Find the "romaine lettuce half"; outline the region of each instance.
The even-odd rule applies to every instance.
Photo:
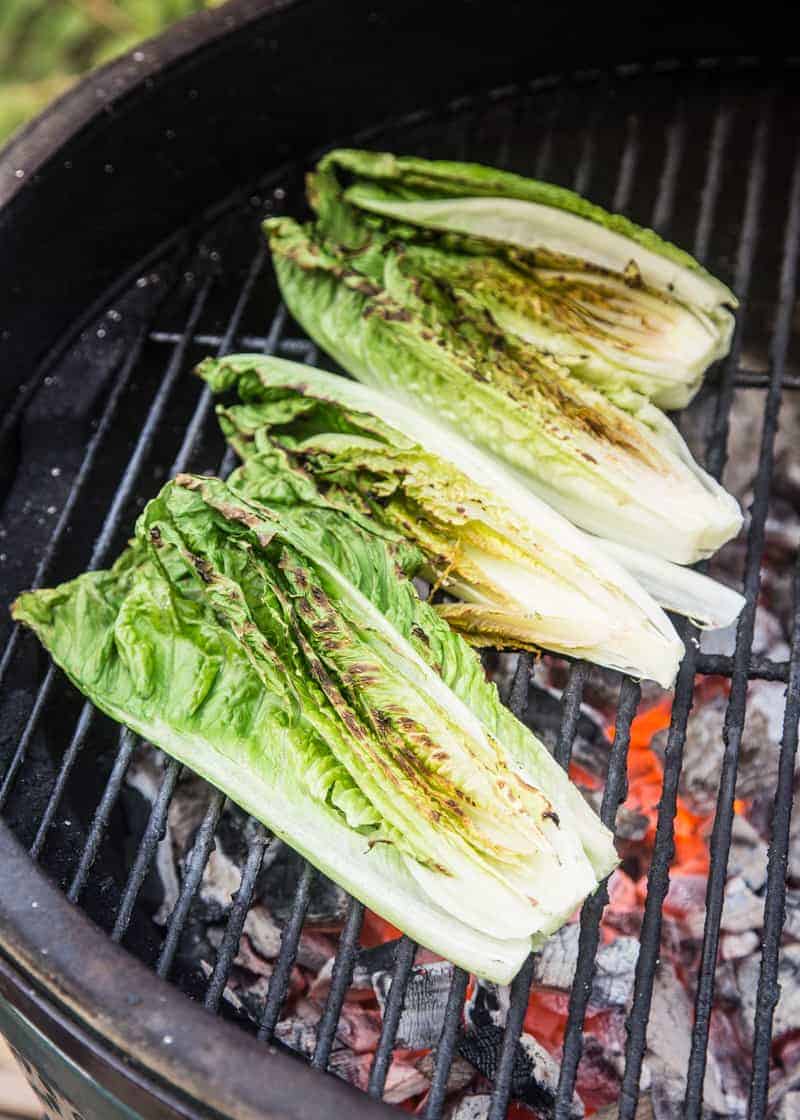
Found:
[[[230,484],[249,497],[282,509],[290,517],[310,509],[341,509],[364,530],[391,535],[395,549],[403,535],[416,546],[427,579],[462,601],[437,604],[437,611],[474,644],[518,648],[547,648],[672,686],[683,647],[669,620],[642,587],[594,541],[542,502],[502,466],[454,433],[371,387],[277,358],[245,354],[205,360],[197,370],[216,394],[235,388],[242,403],[217,408],[224,434],[246,464],[230,478]],[[687,580],[711,581],[663,562]]]
[[[24,593],[12,608],[16,619],[34,629],[55,660],[96,705],[204,776],[359,898],[424,945],[485,977],[507,983],[531,947],[560,925],[617,861],[611,836],[539,741],[504,709],[472,651],[415,594],[412,586],[395,573],[393,557],[375,535],[353,537],[350,563],[363,569],[371,600],[303,534],[276,513],[248,502],[219,480],[182,475],[167,485],[139,517],[134,544],[110,571],[88,573],[55,589]]]
[[[688,254],[623,217],[608,212],[566,189],[480,165],[426,160],[358,150],[335,150],[324,157],[310,178],[309,195],[318,212],[323,235],[341,235],[350,208],[407,238],[423,231],[431,260],[456,237],[463,254],[444,253],[438,264],[462,290],[485,303],[501,326],[553,355],[579,375],[613,393],[620,387],[631,386],[665,408],[683,407],[695,393],[709,364],[729,351],[736,296]]]
[[[291,312],[312,337],[357,379],[406,398],[419,412],[451,426],[513,467],[538,496],[584,530],[684,565],[708,556],[739,530],[742,515],[735,499],[698,466],[675,427],[654,405],[628,387],[615,394],[614,401],[576,377],[553,357],[500,330],[486,309],[458,301],[447,288],[406,268],[406,250],[380,238],[356,250],[316,238],[314,230],[282,217],[265,223],[281,290]]]

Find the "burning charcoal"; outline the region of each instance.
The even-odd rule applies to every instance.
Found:
[[[198,828],[203,818],[208,801],[210,789],[207,783],[192,773],[184,771],[171,801],[168,816],[169,825],[175,848],[176,856],[180,861],[191,847]]]
[[[629,937],[618,937],[614,941],[602,946],[598,952],[590,999],[591,1006],[597,1008],[623,1007],[627,1005],[632,995],[639,950],[639,941]]]
[[[774,1012],[773,1027],[773,1038],[776,1042],[786,1033],[797,1029],[800,1024],[800,944],[791,944],[782,947],[779,960],[778,982],[780,989],[780,996]],[[741,1009],[742,1025],[750,1045],[752,1044],[753,1024],[760,963],[760,955],[755,954],[736,964],[736,981]]]
[[[510,990],[508,986],[501,986],[489,981],[477,978],[472,993],[466,1002],[464,1010],[466,1023],[469,1028],[478,1031],[487,1026],[504,1027],[508,1013],[510,998]]]
[[[559,1072],[558,1064],[538,1041],[530,1035],[523,1033],[518,1041],[514,1057],[511,1090],[513,1097],[535,1108],[550,1112],[554,1104]],[[488,1025],[478,1030],[464,1032],[459,1036],[457,1047],[459,1054],[490,1080],[494,1080],[501,1051],[504,1031],[501,1027]],[[578,1120],[584,1115],[583,1106],[576,1093],[573,1098],[570,1116]]]
[[[490,1112],[491,1102],[491,1095],[487,1093],[480,1093],[464,1096],[458,1101],[450,1105],[445,1113],[445,1120],[487,1120]]]
[[[733,819],[731,845],[728,864],[728,876],[740,875],[753,892],[759,892],[766,883],[767,871],[767,846],[747,819],[740,814],[736,814]]]
[[[254,948],[248,936],[243,934],[240,940],[234,963],[238,966],[255,975],[270,977],[273,971],[273,965],[262,957]]]
[[[429,1087],[429,1082],[420,1071],[416,1069],[413,1058],[409,1057],[401,1058],[394,1057],[390,1065],[382,1098],[389,1104],[400,1104],[427,1091]]]
[[[610,743],[603,730],[603,722],[596,713],[587,708],[579,716],[572,752],[572,760],[591,774],[604,779],[608,769]],[[532,684],[528,711],[525,721],[542,740],[551,752],[555,750],[560,730],[563,714],[561,699],[556,693],[537,684]]]
[[[782,1096],[775,1111],[772,1114],[772,1120],[800,1120],[800,1088],[788,1092]]]
[[[282,925],[287,921],[293,909],[298,881],[301,875],[305,862],[301,856],[284,845],[280,845],[274,859],[263,867],[258,880],[257,895],[268,907],[275,920]],[[344,919],[347,907],[347,897],[345,891],[318,871],[313,877],[310,892],[306,920],[309,925],[322,926],[340,925]]]
[[[755,894],[742,877],[738,875],[728,879],[725,889],[724,906],[721,924],[721,928],[727,932],[736,933],[761,929],[763,925],[764,899]]]
[[[336,938],[312,929],[302,931],[298,947],[296,959],[298,964],[309,969],[316,974],[325,966],[328,961],[333,959],[336,952],[337,943]]]
[[[620,937],[600,948],[596,958],[590,1003],[596,1009],[626,1006],[632,992],[639,946],[635,939],[628,937]],[[548,939],[542,949],[536,956],[532,982],[537,986],[569,991],[572,985],[578,956],[580,929],[576,922],[563,927]]]
[[[533,975],[533,983],[539,986],[568,991],[571,987],[577,962],[580,928],[576,922],[562,927],[546,941],[540,952],[536,954]]]
[[[800,941],[800,891],[794,890],[787,890],[786,894],[785,909],[784,935],[789,938]]]
[[[654,1115],[652,1102],[649,1094],[640,1094],[635,1113],[635,1120],[654,1120]],[[614,1104],[599,1110],[595,1115],[595,1120],[619,1120],[619,1109],[618,1105]]]
[[[278,1040],[296,1052],[308,1058],[312,1056],[316,1045],[317,1037],[317,1027],[321,1013],[319,1006],[308,1000],[299,1000],[292,1016],[281,1019],[276,1026],[275,1035]]]
[[[244,925],[244,932],[249,938],[256,952],[263,958],[267,960],[273,960],[278,955],[281,939],[281,929],[264,906],[258,904],[251,907],[247,915]]]
[[[447,962],[438,962],[422,966],[416,965],[412,970],[406,992],[396,1037],[396,1046],[411,1049],[421,1049],[434,1046],[438,1042],[443,1024],[448,994],[453,974],[453,966]],[[392,977],[389,970],[373,973],[372,982],[382,1015],[385,1011],[386,1002],[392,983]]]
[[[381,1012],[347,1000],[342,1009],[336,1032],[337,1040],[355,1053],[373,1053],[377,1047],[382,1023]]]
[[[760,936],[753,930],[747,930],[741,933],[722,933],[720,945],[720,951],[722,959],[727,961],[741,959],[748,956],[756,951],[760,943]]]
[[[645,838],[650,827],[650,818],[645,814],[624,804],[619,807],[616,815],[614,831],[618,839],[629,841],[641,842]]]
[[[233,897],[239,887],[241,879],[241,865],[237,865],[225,852],[218,842],[210,854],[204,870],[198,893],[199,899],[205,908],[204,917],[207,922],[221,921],[230,908]]]
[[[781,682],[753,681],[748,688],[748,702],[740,749],[736,793],[739,798],[749,799],[764,791],[773,792],[775,787],[784,702],[785,685]],[[715,807],[724,746],[723,729],[727,700],[725,696],[717,696],[695,707],[688,719],[680,784],[680,793],[697,813],[704,815],[712,813]],[[652,746],[663,759],[667,732],[663,731],[654,736]]]
[[[464,1090],[476,1076],[474,1067],[464,1059],[455,1054],[450,1065],[447,1078],[446,1089],[448,1094]],[[434,1051],[425,1054],[417,1060],[416,1067],[428,1080],[432,1080],[436,1061],[436,1055]]]
[[[604,1044],[592,1034],[585,1034],[582,1055],[578,1073],[578,1081],[577,1090],[586,1107],[610,1104],[618,1099],[620,1091],[622,1063],[615,1060],[615,1056],[609,1054]]]
[[[662,959],[657,969],[647,1032],[647,1053],[645,1061],[650,1074],[653,1109],[656,1120],[678,1120],[682,1117],[693,1016],[692,1003],[672,964]],[[747,1094],[740,1092],[738,1086],[726,1083],[722,1077],[714,1053],[709,1051],[704,1082],[704,1105],[712,1115],[733,1120],[746,1114]]]
[[[394,1057],[391,1062],[387,1076],[383,1097],[388,1103],[399,1104],[426,1091],[429,1086],[428,1080],[414,1065],[411,1059]],[[328,1068],[339,1077],[363,1091],[367,1089],[369,1074],[374,1055],[370,1053],[355,1054],[347,1049],[332,1052]]]

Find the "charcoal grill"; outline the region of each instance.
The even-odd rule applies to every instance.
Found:
[[[745,605],[732,656],[702,654],[686,625],[687,652],[678,677],[635,984],[619,1115],[634,1117],[669,874],[683,741],[696,674],[723,674],[731,684],[684,1115],[699,1118],[747,682],[755,678],[787,682],[787,700],[769,862],[762,964],[757,997],[750,1117],[766,1116],[772,1012],[775,1004],[800,693],[800,609],[787,662],[751,656],[776,431],[783,394],[800,388],[798,339],[793,333],[800,226],[800,107],[797,64],[754,42],[752,25],[698,26],[673,12],[652,24],[620,16],[605,54],[608,18],[599,13],[577,30],[557,11],[539,12],[533,39],[524,6],[510,3],[326,5],[318,0],[239,2],[191,20],[90,78],[22,133],[0,157],[2,504],[0,602],[24,587],[48,585],[115,557],[144,501],[177,470],[229,470],[207,392],[187,371],[205,353],[252,349],[325,364],[281,308],[257,230],[264,213],[302,212],[302,173],[321,149],[335,142],[498,164],[571,186],[688,246],[743,298],[734,348],[692,407],[708,419],[705,464],[722,476],[732,401],[741,386],[763,391],[763,426],[744,570]],[[405,937],[397,943],[392,984],[366,1095],[324,1074],[358,945],[363,908],[351,899],[310,1069],[273,1043],[315,872],[301,870],[257,1037],[216,1016],[269,839],[260,828],[251,833],[242,881],[207,985],[181,970],[179,949],[224,803],[212,789],[165,936],[139,905],[180,769],[168,764],[157,797],[132,846],[117,800],[137,742],[82,702],[28,634],[14,631],[3,613],[0,725],[0,1028],[39,1075],[52,1102],[70,1102],[78,1116],[388,1117],[382,1093],[416,947]],[[585,904],[555,1115],[568,1116],[606,893],[603,887]],[[627,747],[641,686],[623,680],[601,816],[611,825],[625,793]],[[505,1116],[532,970],[530,959],[515,980],[494,1085],[492,1120]],[[455,970],[425,1116],[440,1117],[468,978]],[[556,757],[568,765],[588,667],[576,662],[569,669]],[[521,655],[507,701],[517,715],[528,707],[529,657]]]

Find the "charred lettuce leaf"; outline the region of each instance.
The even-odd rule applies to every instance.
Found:
[[[693,397],[709,364],[729,351],[736,297],[686,252],[620,215],[610,213],[566,189],[480,165],[426,160],[355,150],[335,150],[323,158],[311,178],[310,191],[324,234],[343,237],[362,220],[424,243],[437,271],[449,273],[449,282],[488,306],[504,329],[557,356],[569,369],[612,394],[628,385],[667,409],[682,407]],[[447,253],[455,241],[465,253]]]
[[[331,531],[321,546],[328,549],[348,525],[382,536],[394,551],[405,538],[415,547],[399,560],[408,575],[422,569],[427,579],[461,601],[439,603],[435,609],[473,644],[549,650],[583,658],[672,686],[683,647],[668,619],[646,592],[600,546],[529,492],[504,468],[453,433],[372,388],[277,358],[245,354],[205,360],[197,370],[216,394],[236,389],[240,402],[216,410],[224,433],[245,464],[228,481],[245,496],[282,509],[292,519],[300,517],[318,534],[329,517]],[[702,601],[710,580],[664,563],[696,586],[695,601]],[[347,562],[337,549],[336,563]]]
[[[112,570],[87,574],[56,589],[24,593],[13,608],[15,618],[34,629],[57,663],[96,705],[201,774],[353,893],[423,944],[484,976],[504,983],[514,974],[532,945],[557,927],[616,862],[612,838],[541,744],[503,708],[471,651],[396,573],[394,557],[378,538],[364,534],[354,565],[383,568],[383,576],[368,576],[372,601],[281,514],[249,502],[219,480],[182,475],[167,485],[139,517],[134,544]]]
[[[735,500],[695,462],[676,428],[651,402],[628,387],[611,398],[573,374],[553,356],[502,330],[489,312],[474,301],[459,300],[448,286],[414,269],[405,246],[363,227],[364,240],[358,249],[326,239],[320,229],[283,218],[265,224],[282,293],[295,318],[330,355],[359,380],[405,398],[423,414],[452,427],[511,466],[538,496],[584,530],[684,565],[708,556],[739,530],[742,515]],[[347,235],[355,242],[359,230],[352,227]]]

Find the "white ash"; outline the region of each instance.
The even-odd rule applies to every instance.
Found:
[[[602,946],[597,953],[589,1003],[596,1009],[627,1006],[632,994],[640,943],[633,938],[622,936]],[[563,927],[548,939],[541,951],[536,956],[533,975],[534,984],[567,992],[571,989],[578,958],[580,929],[576,922]]]
[[[441,1034],[447,999],[453,975],[453,965],[447,962],[438,962],[414,967],[410,975],[396,1036],[396,1045],[403,1048],[422,1049],[436,1045]],[[387,971],[373,973],[372,984],[382,1014],[385,1013],[386,1004],[392,984],[392,974]]]
[[[251,907],[248,913],[244,924],[243,931],[249,938],[255,951],[264,959],[271,960],[277,957],[280,947],[282,930],[265,906],[258,904]]]
[[[728,862],[728,877],[741,876],[752,890],[756,892],[760,891],[766,883],[768,850],[766,844],[752,825],[743,815],[737,814],[733,818],[731,844]]]
[[[544,1047],[532,1036],[523,1031],[515,1049],[512,1069],[511,1086],[511,1096],[534,1108],[549,1112],[554,1104],[559,1074],[559,1065]],[[492,1081],[496,1074],[502,1047],[504,1032],[500,1026],[488,1025],[479,1029],[462,1032],[459,1036],[457,1044],[458,1053],[475,1067],[485,1077]],[[584,1114],[584,1107],[578,1096],[574,1094],[569,1113],[571,1120],[579,1120]]]
[[[728,879],[725,887],[721,929],[731,933],[741,933],[751,930],[759,930],[763,927],[764,899],[753,891],[742,876],[737,875]]]
[[[653,1120],[654,1116],[652,1101],[649,1094],[640,1093],[634,1117],[634,1120]],[[595,1120],[619,1120],[620,1111],[618,1105],[613,1104],[601,1109],[595,1113]]]
[[[723,933],[720,942],[720,956],[723,961],[738,960],[747,957],[756,952],[760,944],[760,936],[753,930],[747,930],[741,933]]]
[[[786,686],[779,682],[755,681],[748,686],[748,700],[739,753],[736,793],[741,799],[750,799],[764,792],[773,793],[776,784]],[[727,703],[726,696],[716,696],[694,708],[689,717],[687,724],[679,791],[695,811],[701,814],[711,814],[715,808],[724,748],[723,732]],[[652,749],[664,760],[668,731],[657,732],[652,741]]]
[[[800,944],[790,944],[782,946],[779,958],[778,977],[780,996],[774,1011],[772,1036],[774,1041],[791,1031],[797,1030],[800,1025]],[[742,1027],[749,1046],[752,1046],[754,1018],[760,966],[760,954],[756,953],[736,963],[734,973]]]
[[[775,1110],[772,1114],[772,1120],[800,1120],[800,1088],[788,1092],[782,1096]]]
[[[449,1105],[444,1114],[444,1120],[485,1120],[489,1117],[492,1099],[490,1094],[484,1093],[467,1095]]]
[[[466,1024],[473,1029],[481,1029],[486,1026],[505,1027],[510,1004],[510,986],[500,985],[478,977],[471,994],[465,1004],[464,1012]]]
[[[446,1089],[448,1095],[465,1089],[475,1079],[475,1071],[473,1066],[463,1058],[455,1054],[448,1071]],[[419,1058],[415,1063],[417,1068],[428,1080],[432,1080],[436,1063],[436,1054],[433,1050]]]
[[[647,1031],[647,1051],[645,1061],[649,1069],[653,1109],[656,1120],[680,1120],[683,1115],[683,1103],[694,1013],[689,995],[671,963],[662,959],[657,968]],[[722,1074],[714,1050],[710,1046],[704,1082],[704,1104],[711,1117],[734,1119],[746,1116],[747,1092]]]

